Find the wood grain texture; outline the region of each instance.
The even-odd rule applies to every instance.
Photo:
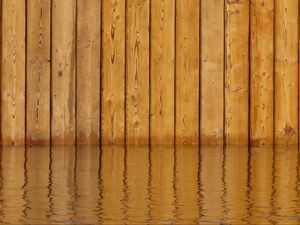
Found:
[[[199,38],[200,40],[199,27],[200,6],[199,0],[177,0],[176,3],[176,107],[176,138],[175,140],[176,144],[190,145],[199,143],[199,49]]]
[[[149,68],[149,33],[150,11],[150,0],[127,0],[126,11],[126,67],[126,144],[143,145],[149,143]]]
[[[175,140],[174,131],[175,114],[174,110],[175,94],[175,18],[175,0],[157,0],[151,2],[151,65],[150,84],[151,88],[150,91],[151,95],[150,108],[150,139],[152,145],[173,145]]]
[[[52,70],[52,117],[51,124],[52,144],[57,145],[67,145],[75,143],[75,79],[76,62],[75,55],[76,47],[75,49],[76,31],[76,0],[52,0],[52,7]]]
[[[101,32],[100,28],[101,26],[101,0],[77,0],[77,77],[76,75],[77,83],[76,90],[77,94],[76,119],[77,127],[76,131],[77,135],[77,144],[100,144],[100,51],[101,44],[100,40]]]
[[[252,145],[268,145],[273,144],[273,133],[274,87],[274,2],[265,0],[256,0],[251,2],[251,28],[251,54],[250,63],[251,61],[250,70],[250,91],[251,96],[250,105],[250,140]]]
[[[25,19],[26,0],[3,0],[2,3],[2,47],[1,70],[1,139],[2,145],[17,145],[25,143],[25,32],[26,28]]]
[[[299,94],[298,89],[299,84],[298,71],[298,4],[299,4],[297,0],[286,0],[278,1],[275,1],[275,144],[298,144],[298,98]]]
[[[214,144],[223,144],[224,128],[224,53],[224,0],[218,0],[213,1],[209,0],[202,0],[201,5],[201,62],[201,85],[200,89],[201,93],[200,120],[200,131],[201,137],[200,141],[201,145]]]
[[[103,31],[102,48],[103,52],[101,80],[102,82],[102,98],[101,102],[102,106],[101,119],[102,143],[103,145],[112,144],[125,144],[125,35],[125,1],[121,0],[108,0],[102,2],[103,8],[102,13],[103,11]]]
[[[27,0],[27,54],[26,63],[27,63],[26,88],[26,144],[39,144],[48,145],[50,142],[50,41],[50,34],[51,0]]]
[[[248,144],[249,100],[249,6],[249,0],[242,0],[238,1],[234,0],[226,0],[225,16],[225,128],[226,144],[236,144],[241,145]]]

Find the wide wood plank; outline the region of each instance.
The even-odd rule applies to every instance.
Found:
[[[276,0],[275,3],[275,144],[298,144],[298,98],[299,94],[298,87],[299,85],[298,64],[298,5],[298,0]]]
[[[2,145],[16,145],[25,143],[25,33],[26,27],[25,20],[26,0],[3,0],[2,3],[2,47],[1,70],[1,139]]]
[[[52,144],[56,145],[75,144],[75,80],[76,61],[75,57],[76,23],[76,0],[53,0],[52,3],[52,117],[51,126]]]
[[[201,5],[201,81],[201,85],[200,89],[201,93],[200,120],[200,132],[201,140],[200,138],[201,145],[214,144],[223,144],[224,128],[224,53],[224,0],[218,0],[213,1],[209,0],[202,0]]]
[[[102,97],[101,104],[102,106],[101,119],[102,145],[113,144],[125,144],[125,35],[125,1],[121,0],[106,0],[102,2],[103,6],[102,13],[103,11],[103,31],[102,48],[103,52],[101,80],[102,82]]]
[[[27,56],[26,61],[27,65],[26,88],[26,144],[50,144],[50,41],[50,34],[51,0],[27,0]]]
[[[149,143],[149,37],[150,1],[146,0],[142,1],[138,0],[128,0],[126,8],[126,76],[126,143],[129,144],[141,145]]]
[[[175,0],[157,0],[151,2],[151,58],[150,91],[151,95],[150,108],[150,139],[152,145],[174,145],[174,135],[175,113],[174,108],[175,96],[174,92],[175,84]]]
[[[243,0],[237,1],[227,0],[225,7],[226,18],[225,25],[225,128],[226,144],[237,144],[239,145],[248,144],[249,100],[249,6],[249,0]]]
[[[77,144],[100,144],[100,51],[101,42],[100,42],[101,12],[101,0],[77,0],[77,85],[76,114],[77,130],[76,128],[77,136]]]
[[[274,105],[273,107],[274,91],[274,2],[266,0],[256,0],[251,2],[251,46],[251,56],[250,60],[251,64],[250,75],[251,94],[250,117],[250,139],[252,145],[268,145],[273,144],[273,115]]]
[[[182,144],[187,145],[199,143],[199,52],[200,26],[199,28],[200,4],[199,0],[177,0],[176,3],[176,129],[176,144]]]

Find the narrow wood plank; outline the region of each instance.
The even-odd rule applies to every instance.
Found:
[[[223,144],[224,128],[224,50],[224,0],[218,0],[213,1],[209,0],[203,0],[201,3],[201,67],[201,86],[200,90],[201,92],[200,123],[200,141],[201,145],[214,144]]]
[[[299,96],[298,88],[299,84],[298,71],[298,10],[298,0],[276,0],[275,3],[275,144],[298,144],[298,94]]]
[[[26,89],[26,144],[44,144],[48,145],[50,142],[50,41],[50,34],[51,0],[27,0],[27,53],[26,64],[27,64]]]
[[[16,145],[25,143],[25,28],[26,30],[25,18],[26,0],[3,0],[2,3],[2,37],[1,82],[1,137],[2,145]]]
[[[102,52],[103,50],[102,69],[102,76],[101,80],[102,84],[102,96],[101,105],[102,103],[101,128],[102,133],[101,136],[103,145],[112,144],[124,144],[125,140],[125,35],[125,1],[121,0],[108,0],[102,2],[103,6],[103,24],[102,22],[103,29]]]
[[[176,129],[175,133],[176,137],[175,140],[176,144],[185,144],[187,145],[199,143],[199,42],[200,36],[199,32],[200,12],[199,14],[200,5],[199,0],[177,0],[176,3]]]
[[[101,0],[77,0],[77,79],[77,108],[77,114],[76,118],[77,126],[77,144],[100,144],[100,48],[101,42],[100,44],[101,10]]]
[[[274,2],[266,0],[256,0],[251,2],[251,28],[251,40],[250,77],[251,94],[250,109],[250,140],[252,145],[268,145],[273,144],[273,115],[274,105],[273,107],[274,91]]]
[[[152,145],[162,145],[160,144],[170,145],[174,145],[174,125],[175,119],[174,106],[175,96],[174,92],[175,84],[175,8],[175,0],[157,0],[151,2],[151,66],[150,83],[151,88],[150,93],[151,93],[150,110],[150,137]]]
[[[129,144],[141,145],[149,143],[149,52],[149,31],[150,1],[146,0],[142,1],[138,0],[127,0],[126,13],[126,43],[127,47],[126,54],[126,143]]]
[[[243,0],[237,1],[227,0],[225,8],[226,17],[225,34],[225,110],[225,128],[226,144],[248,144],[249,98],[249,6],[249,0]]]
[[[52,70],[52,117],[51,126],[52,144],[58,145],[75,144],[75,73],[76,65],[75,52],[76,28],[75,30],[76,22],[76,0],[53,0],[52,4]]]

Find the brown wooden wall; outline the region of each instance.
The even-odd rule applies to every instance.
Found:
[[[298,144],[299,134],[299,0],[0,0],[1,10],[1,100],[0,109],[2,145],[35,144],[63,145],[68,144],[133,144],[137,145],[154,144],[180,145],[215,144]]]

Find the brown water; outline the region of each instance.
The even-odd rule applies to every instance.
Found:
[[[51,148],[3,148],[0,153],[0,224],[144,224],[190,224],[194,223],[209,224],[300,224],[300,155],[297,148],[263,149],[254,148],[249,150],[244,148],[204,148],[200,149],[146,148],[107,148],[103,149],[83,147],[85,148]]]

